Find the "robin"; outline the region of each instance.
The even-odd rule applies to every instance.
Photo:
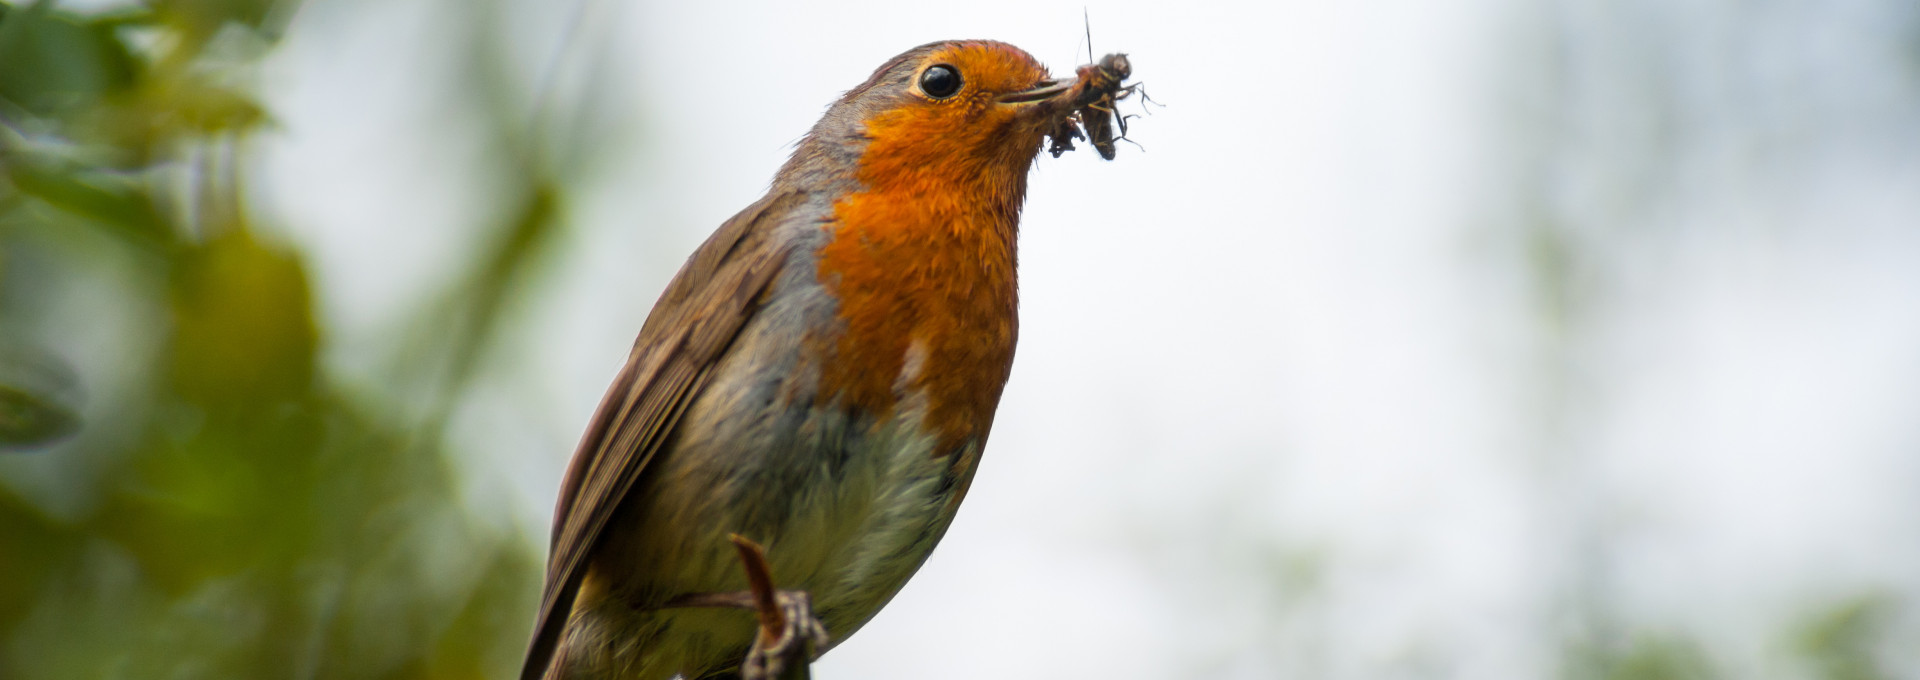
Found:
[[[797,628],[826,647],[824,631],[844,640],[878,612],[922,564],[948,527],[972,479],[1013,361],[1017,332],[1016,237],[1029,171],[1045,137],[1072,127],[1076,110],[1111,97],[1119,85],[1112,72],[1082,66],[1079,78],[1055,79],[1025,51],[997,41],[951,41],[919,46],[888,61],[830,107],[779,171],[766,195],[731,218],[697,249],[661,295],[572,458],[559,493],[543,597],[521,680],[732,677],[756,642],[751,612],[684,606],[695,599],[746,589],[730,533],[760,542]]]

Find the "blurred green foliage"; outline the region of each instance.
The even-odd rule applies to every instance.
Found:
[[[523,210],[502,221],[493,249],[479,253],[468,274],[420,317],[447,321],[418,352],[442,369],[422,371],[431,403],[411,417],[342,390],[319,359],[326,340],[314,317],[314,284],[301,253],[258,228],[245,202],[244,144],[270,117],[231,76],[270,50],[291,7],[268,0],[161,0],[93,14],[70,12],[44,1],[0,6],[0,432],[0,487],[0,678],[504,678],[516,666],[539,580],[539,562],[526,537],[466,514],[439,430],[491,333],[516,274],[554,231],[555,191],[529,172]],[[33,375],[95,376],[85,407],[66,382]]]
[[[1889,623],[1896,609],[1893,599],[1880,595],[1865,595],[1818,612],[1802,625],[1795,640],[1796,651],[1810,661],[1815,671],[1814,676],[1823,680],[1881,680],[1895,677],[1883,668],[1876,656],[1876,650],[1884,644],[1889,636]]]
[[[1581,680],[1711,680],[1723,676],[1714,672],[1704,652],[1690,640],[1680,636],[1643,633],[1636,633],[1627,644],[1616,647],[1592,645],[1577,646],[1570,655],[1567,676]]]
[[[1813,612],[1791,630],[1790,644],[1782,651],[1807,673],[1791,675],[1826,680],[1882,680],[1893,677],[1876,656],[1889,640],[1891,620],[1898,608],[1895,600],[1882,594],[1869,594],[1843,600]],[[1705,650],[1685,634],[1642,631],[1631,632],[1623,644],[1581,644],[1570,646],[1566,660],[1567,676],[1579,680],[1708,680],[1732,676],[1717,670]],[[1784,673],[1786,669],[1769,669]]]

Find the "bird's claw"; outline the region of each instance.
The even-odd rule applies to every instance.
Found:
[[[807,665],[830,640],[825,628],[813,614],[809,595],[806,591],[792,590],[778,590],[773,593],[785,624],[777,637],[770,637],[764,629],[758,634],[741,667],[742,680],[788,680],[789,669],[797,671],[792,677],[805,678]]]

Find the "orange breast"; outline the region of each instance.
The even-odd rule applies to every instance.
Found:
[[[823,375],[822,396],[879,415],[892,414],[898,399],[897,381],[915,342],[926,348],[917,379],[905,388],[924,393],[929,400],[928,425],[940,437],[942,454],[986,431],[1010,369],[1017,332],[1015,245],[1018,215],[1032,150],[1013,164],[998,149],[1021,140],[970,139],[939,129],[906,112],[879,115],[869,122],[870,141],[858,172],[866,190],[846,196],[836,204],[832,241],[819,252],[819,280],[836,294],[845,332],[835,339]],[[988,120],[967,127],[988,136],[997,132]]]

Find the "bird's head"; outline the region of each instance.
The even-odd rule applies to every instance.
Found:
[[[834,104],[803,142],[776,181],[856,179],[864,190],[912,189],[916,185],[977,186],[981,188],[1024,186],[1024,177],[1045,136],[1080,107],[1097,99],[1101,92],[1072,78],[1056,79],[1027,52],[1008,44],[990,41],[949,41],[922,45],[891,59]]]

